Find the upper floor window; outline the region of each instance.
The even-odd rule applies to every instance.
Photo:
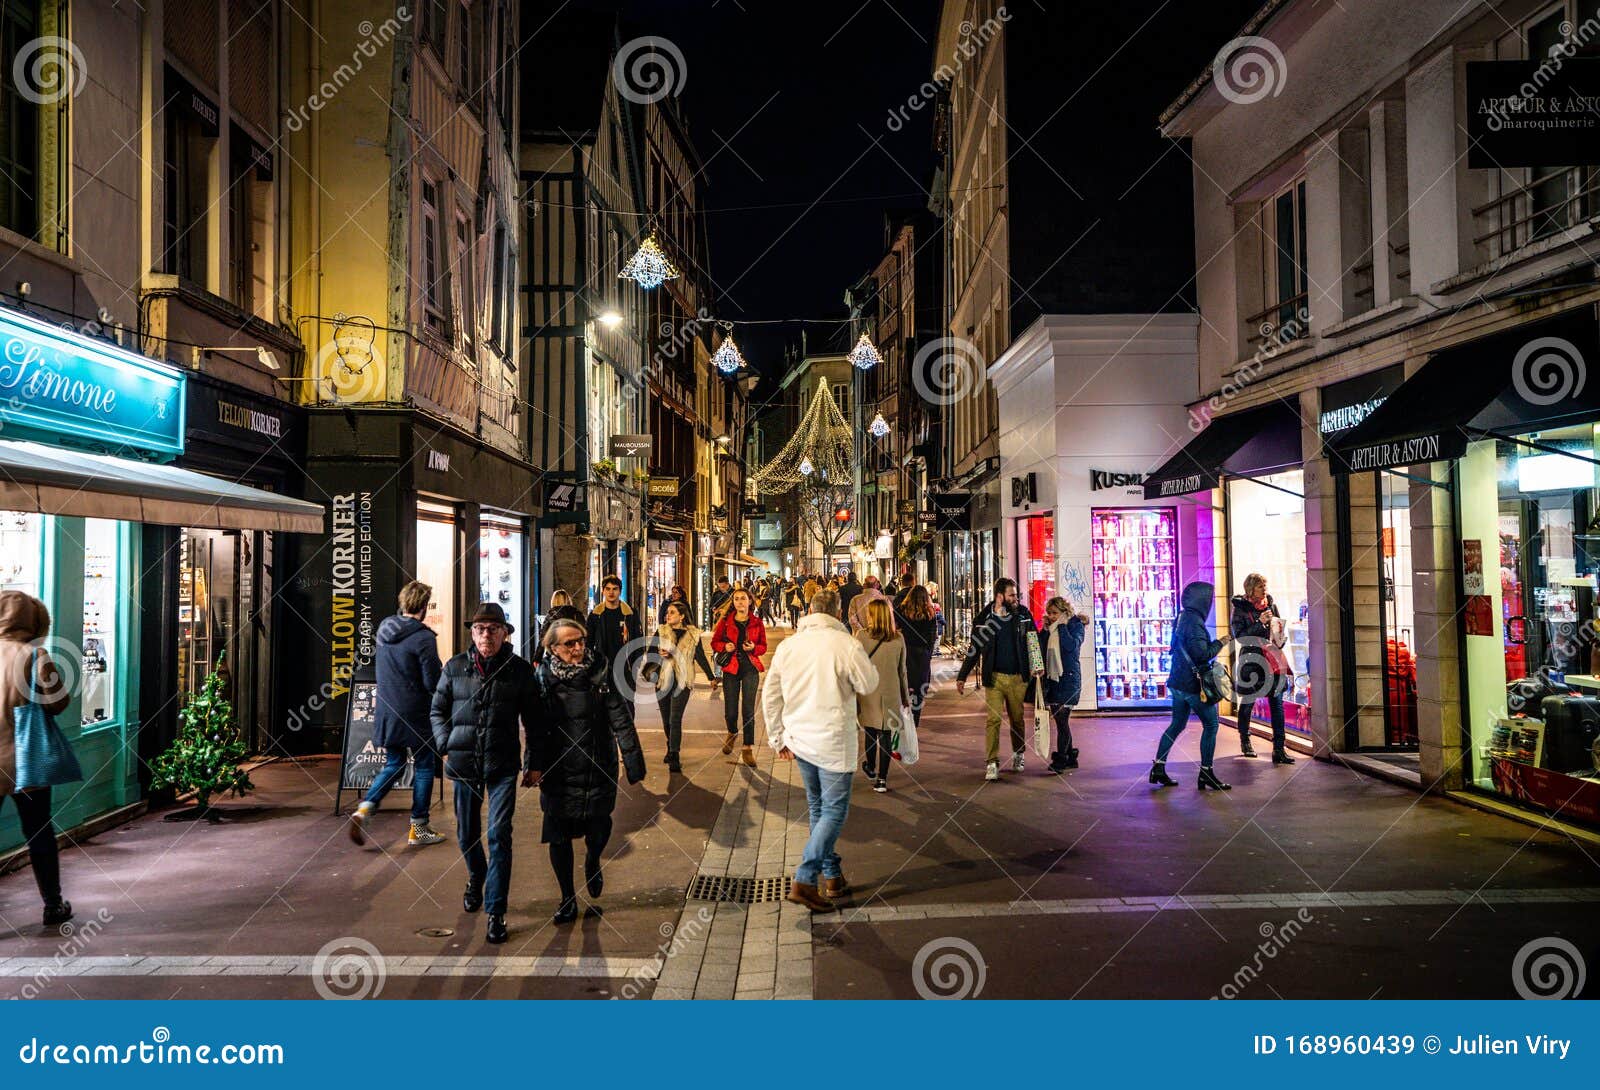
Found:
[[[445,308],[444,271],[441,256],[441,240],[438,210],[438,188],[435,182],[423,181],[421,189],[421,253],[422,299],[425,325],[430,330],[442,336],[448,334],[449,327]]]
[[[1263,203],[1260,210],[1261,267],[1264,310],[1248,319],[1250,339],[1272,337],[1282,342],[1305,336],[1309,306],[1307,264],[1305,182],[1302,177]]]
[[[475,290],[473,273],[474,251],[470,217],[464,212],[458,212],[455,222],[455,270],[454,283],[457,333],[460,348],[472,359],[477,326]]]
[[[270,221],[272,213],[272,156],[235,124],[230,133],[231,157],[228,206],[229,224],[229,264],[228,289],[234,302],[245,311],[270,320],[268,259],[270,244]]]
[[[444,61],[448,27],[449,0],[421,0],[418,12],[418,36],[421,41],[431,46],[437,57]]]
[[[209,241],[207,223],[209,207],[209,163],[215,139],[191,113],[173,107],[165,112],[164,189],[164,245],[162,269],[203,286],[208,284]]]
[[[45,54],[22,55],[37,48],[42,37],[61,34],[54,24],[56,5],[43,6],[35,0],[5,0],[0,5],[0,113],[0,226],[63,252],[67,249],[63,213],[66,191],[59,174],[64,165],[65,113],[71,94],[43,94],[26,84],[30,60],[36,65]],[[59,77],[70,82],[80,74],[71,71]],[[67,62],[67,54],[58,51],[55,59]]]

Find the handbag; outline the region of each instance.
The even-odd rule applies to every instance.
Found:
[[[1044,671],[1044,662],[1038,632],[1034,630],[1030,626],[1025,635],[1026,648],[1029,662],[1030,674],[1036,675]]]
[[[1195,676],[1200,688],[1199,695],[1202,703],[1210,705],[1234,698],[1232,682],[1227,670],[1221,663],[1213,659],[1204,669],[1196,668]]]
[[[29,702],[13,709],[15,744],[15,783],[18,790],[57,786],[83,780],[83,774],[79,762],[52,714],[37,702],[37,672],[39,658],[35,657],[29,676]]]
[[[1036,678],[1034,684],[1035,690],[1033,728],[1032,735],[1034,752],[1039,758],[1048,759],[1052,756],[1050,735],[1052,723],[1049,710],[1044,700],[1043,687],[1043,680]]]

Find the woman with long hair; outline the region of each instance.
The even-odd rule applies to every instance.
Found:
[[[1046,669],[1042,684],[1044,699],[1056,727],[1057,747],[1050,760],[1049,771],[1058,774],[1078,767],[1078,749],[1073,745],[1070,724],[1071,711],[1081,697],[1081,678],[1080,651],[1087,630],[1088,616],[1074,612],[1072,606],[1064,597],[1053,597],[1046,605],[1043,647]]]
[[[895,618],[906,642],[907,672],[910,691],[910,705],[915,723],[919,726],[921,713],[931,681],[931,661],[937,645],[936,619],[930,595],[922,584],[910,588],[903,597]]]
[[[750,593],[741,586],[733,590],[726,609],[714,628],[711,645],[720,663],[727,735],[721,752],[730,754],[739,735],[742,705],[743,745],[740,759],[745,765],[754,766],[755,707],[760,675],[764,668],[760,659],[767,651],[765,627],[754,611]]]
[[[656,679],[657,702],[667,739],[666,763],[670,773],[682,772],[680,760],[683,716],[691,694],[695,667],[699,666],[709,681],[715,681],[715,673],[701,641],[702,631],[691,622],[686,602],[669,601],[664,608],[664,619],[654,637],[653,649],[662,659]]]
[[[630,785],[645,778],[645,763],[630,711],[612,680],[607,665],[587,647],[587,630],[580,621],[558,617],[547,628],[541,641],[545,652],[538,677],[547,708],[547,720],[539,748],[530,763],[541,769],[536,778],[544,817],[541,838],[549,847],[549,857],[562,897],[552,923],[569,923],[577,917],[574,840],[586,842],[585,877],[591,915],[601,914],[597,901],[603,891],[602,853],[609,840],[616,800],[619,754]]]
[[[866,736],[866,753],[862,768],[877,793],[888,791],[886,778],[892,754],[892,735],[900,728],[903,710],[911,701],[907,670],[907,642],[895,627],[891,605],[885,597],[868,602],[865,612],[865,623],[855,634],[877,672],[878,684],[872,691],[857,696],[857,716]]]

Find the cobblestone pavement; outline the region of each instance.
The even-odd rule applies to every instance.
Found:
[[[779,899],[806,835],[804,797],[791,764],[777,761],[759,737],[754,768],[721,753],[721,709],[702,686],[690,704],[684,776],[667,776],[654,705],[638,709],[650,776],[622,793],[606,864],[605,912],[561,928],[549,923],[558,896],[539,837],[536,792],[520,794],[508,945],[484,944],[481,918],[461,912],[462,866],[453,845],[406,849],[404,800],[392,795],[365,850],[353,847],[332,807],[337,760],[282,761],[259,769],[253,810],[222,826],[171,824],[152,814],[64,853],[64,875],[78,914],[70,935],[42,929],[27,871],[0,877],[0,997],[409,997],[688,998],[1164,996],[1512,997],[1514,964],[1531,944],[1567,942],[1600,974],[1593,929],[1600,892],[1600,851],[1593,844],[1418,794],[1319,760],[1284,768],[1242,759],[1225,731],[1217,768],[1236,790],[1203,796],[1193,789],[1195,731],[1181,739],[1171,765],[1182,786],[1157,792],[1143,780],[1160,722],[1147,718],[1084,718],[1075,727],[1084,767],[1069,777],[1048,776],[1032,756],[1025,771],[982,781],[982,698],[941,686],[922,722],[923,761],[891,770],[891,793],[877,796],[858,781],[840,853],[856,894],[835,913],[814,917]],[[690,897],[691,886],[730,881],[747,902]],[[453,835],[449,806],[436,810],[436,827]]]

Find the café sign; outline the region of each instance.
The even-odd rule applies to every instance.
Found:
[[[184,450],[185,375],[162,364],[111,344],[67,330],[10,308],[0,308],[0,436],[79,446],[100,452],[166,461]]]

